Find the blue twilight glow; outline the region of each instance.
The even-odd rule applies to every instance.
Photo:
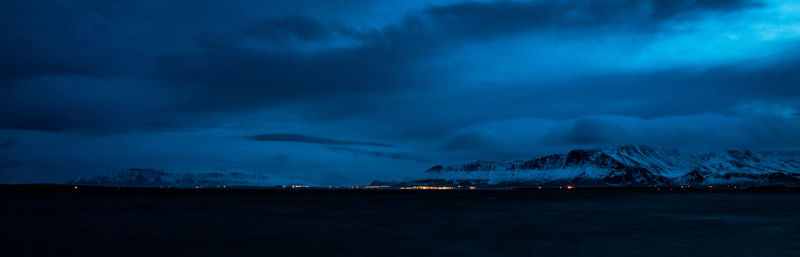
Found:
[[[574,148],[626,144],[643,144],[694,149],[746,148],[751,149],[797,148],[800,138],[800,1],[695,0],[523,1],[277,1],[41,1],[13,0],[2,3],[0,18],[4,33],[0,55],[0,183],[57,182],[74,177],[138,167],[178,171],[237,171],[268,174],[320,184],[349,185],[420,171],[434,164],[479,159],[513,159]]]

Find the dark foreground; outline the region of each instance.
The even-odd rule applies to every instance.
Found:
[[[800,256],[800,192],[787,190],[690,192],[640,190],[484,191],[364,191],[292,190],[160,190],[84,188],[29,186],[1,186],[0,191],[2,228],[0,235],[5,256],[33,255],[46,256],[224,256],[557,256]]]

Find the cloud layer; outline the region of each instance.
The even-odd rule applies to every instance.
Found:
[[[222,169],[290,174],[296,178],[353,183],[404,173],[437,162],[483,159],[517,158],[571,148],[637,143],[686,148],[791,148],[799,146],[800,62],[796,47],[800,37],[800,6],[782,1],[646,0],[584,1],[403,1],[399,2],[309,1],[296,5],[270,1],[167,3],[150,2],[12,1],[0,10],[0,23],[7,33],[0,54],[0,181],[20,181],[78,174],[95,170],[150,166],[177,170]]]
[[[292,142],[311,143],[315,144],[336,145],[355,145],[370,146],[387,147],[391,147],[394,145],[389,144],[370,142],[331,139],[312,136],[299,134],[285,133],[276,133],[274,134],[263,134],[255,135],[247,137],[248,139],[258,141]]]

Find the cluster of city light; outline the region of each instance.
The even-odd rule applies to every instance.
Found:
[[[299,188],[308,188],[311,186],[305,185],[283,185],[280,187],[285,188],[290,188],[294,189]]]
[[[456,187],[440,186],[412,186],[408,187],[401,187],[398,189],[409,190],[452,190],[456,189]]]

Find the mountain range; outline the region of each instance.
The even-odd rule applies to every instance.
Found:
[[[113,174],[101,175],[85,177],[80,177],[67,182],[67,184],[76,185],[109,186],[134,187],[165,187],[182,188],[205,187],[264,187],[284,185],[306,185],[301,181],[293,180],[277,177],[259,174],[233,173],[220,173],[216,172],[204,173],[173,173],[150,169],[138,169],[135,168]]]
[[[500,161],[481,161],[447,166],[437,165],[427,170],[420,176],[390,181],[375,181],[372,185],[408,186],[413,185],[444,186],[462,185],[492,187],[549,187],[574,186],[607,187],[669,185],[704,186],[723,185],[758,186],[771,185],[800,186],[800,151],[743,151],[733,150],[714,152],[687,152],[674,149],[637,145],[627,145],[607,148],[573,150],[563,154],[553,154],[526,160]]]

